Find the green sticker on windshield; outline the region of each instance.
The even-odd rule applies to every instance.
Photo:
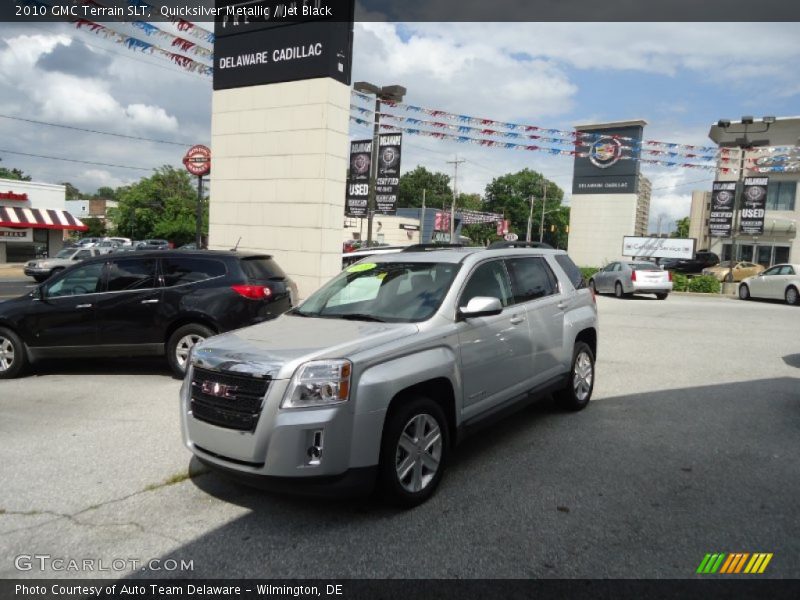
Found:
[[[346,269],[347,273],[356,273],[371,270],[377,267],[377,263],[365,263],[361,264],[356,264]]]

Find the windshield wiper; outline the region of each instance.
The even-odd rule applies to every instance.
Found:
[[[311,313],[307,313],[301,312],[297,309],[296,308],[288,311],[285,314],[292,316],[309,317],[316,316],[318,316]]]
[[[321,316],[333,318],[340,318],[346,320],[358,320],[378,322],[386,322],[386,320],[372,315],[361,313],[347,313],[345,314],[337,314],[319,315]]]

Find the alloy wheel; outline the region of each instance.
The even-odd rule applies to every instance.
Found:
[[[592,388],[593,378],[593,367],[591,359],[586,352],[580,352],[575,361],[573,376],[573,387],[576,398],[582,402],[589,396]]]
[[[177,363],[180,368],[185,369],[189,356],[189,354],[194,345],[204,340],[203,336],[196,334],[191,334],[181,337],[176,346],[175,354]]]
[[[15,350],[13,344],[10,339],[4,337],[0,337],[0,372],[4,372],[11,368],[14,363],[15,357]]]
[[[395,467],[398,481],[406,491],[416,493],[426,488],[434,478],[439,470],[442,456],[443,440],[439,425],[436,419],[428,413],[414,415],[407,423],[399,438],[395,454]]]
[[[785,299],[788,305],[796,305],[798,302],[798,291],[792,287],[786,290]]]

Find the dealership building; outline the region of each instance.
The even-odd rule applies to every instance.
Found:
[[[65,186],[38,182],[0,179],[0,263],[19,263],[45,255],[52,256],[62,249],[65,230],[86,231],[86,226],[65,209]]]
[[[763,229],[763,233],[759,235],[742,234],[734,221],[733,228],[735,232],[735,260],[757,263],[766,267],[776,263],[791,262],[800,263],[800,239],[797,234],[798,224],[800,220],[800,200],[798,196],[800,170],[792,170],[791,166],[783,172],[759,172],[758,167],[765,165],[796,165],[800,160],[800,155],[785,149],[789,147],[797,147],[800,136],[800,117],[776,118],[765,132],[765,124],[757,122],[749,128],[748,134],[750,141],[759,144],[745,152],[745,170],[743,177],[759,176],[768,178]],[[722,260],[730,260],[732,256],[733,240],[729,237],[713,237],[708,234],[712,195],[710,191],[695,191],[692,195],[689,236],[698,239],[698,248],[706,248],[718,254]],[[727,131],[718,125],[713,125],[708,135],[715,143],[728,146],[743,134],[731,132],[744,130],[743,124],[734,122]],[[737,173],[723,172],[720,168],[715,179],[721,182],[736,182],[739,178]]]

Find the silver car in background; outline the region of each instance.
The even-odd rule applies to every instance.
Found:
[[[626,297],[635,294],[654,294],[660,300],[666,299],[673,288],[672,275],[654,263],[647,261],[615,261],[610,263],[593,275],[589,281],[589,285],[595,293],[612,293],[618,298]]]
[[[743,280],[739,287],[739,297],[743,300],[748,300],[752,298],[783,300],[790,305],[800,305],[800,264],[777,264],[755,276],[749,277]]]
[[[455,442],[492,418],[550,392],[566,410],[586,408],[593,390],[598,333],[597,306],[577,267],[562,250],[452,248],[374,255],[350,266],[296,308],[270,322],[215,336],[195,346],[181,391],[181,418],[184,443],[202,463],[260,486],[289,490],[367,492],[377,484],[394,503],[413,507],[433,494]]]

